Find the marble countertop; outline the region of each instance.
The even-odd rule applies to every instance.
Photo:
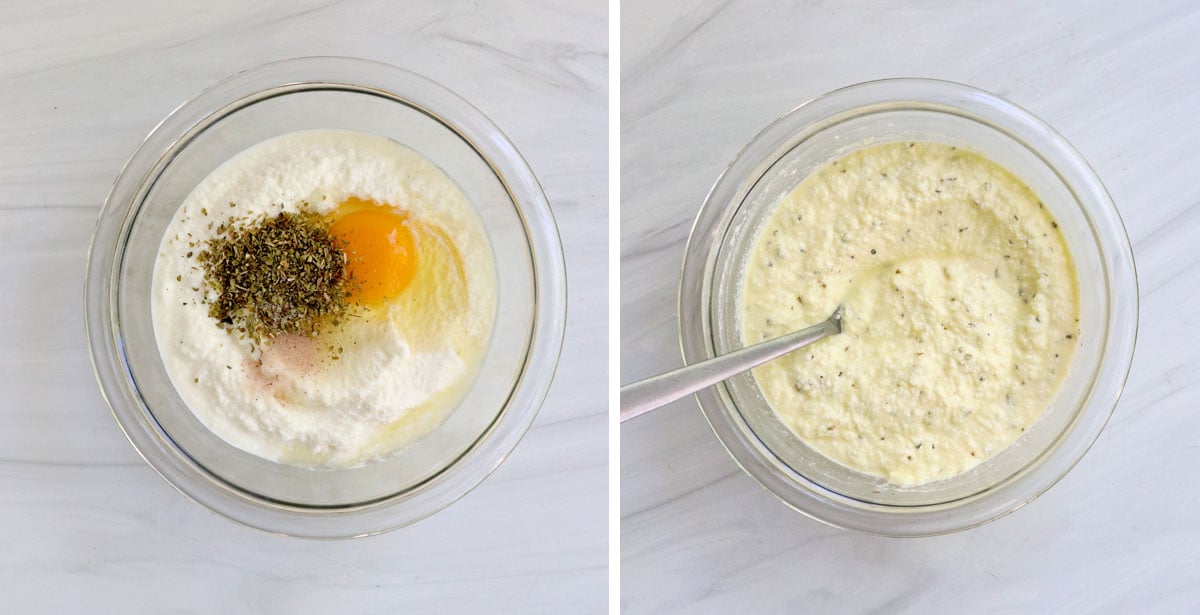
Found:
[[[1131,377],[1107,428],[1077,468],[1043,497],[1004,519],[971,531],[932,539],[885,539],[830,528],[788,509],[738,469],[714,437],[691,398],[621,426],[621,607],[626,613],[837,612],[1186,612],[1200,602],[1200,464],[1194,463],[1200,453],[1200,323],[1193,298],[1200,292],[1200,253],[1193,247],[1200,232],[1200,123],[1195,120],[1200,104],[1200,7],[1187,3],[1064,2],[954,3],[801,2],[669,0],[623,5],[621,72],[621,382],[629,382],[679,365],[675,304],[679,268],[690,225],[715,178],[743,145],[771,121],[806,100],[838,87],[882,77],[919,76],[962,81],[1009,98],[1049,122],[1080,150],[1104,180],[1125,220],[1134,248],[1140,282],[1141,324]]]
[[[0,296],[0,606],[5,613],[131,612],[605,612],[607,603],[607,413],[604,358],[607,354],[607,240],[600,232],[607,225],[607,5],[604,1],[457,2],[303,1],[283,4],[218,0],[180,9],[178,3],[129,0],[102,3],[53,0],[0,5],[0,277],[8,285]],[[570,288],[569,324],[558,379],[532,429],[506,462],[475,491],[436,516],[386,535],[340,543],[279,538],[236,525],[190,502],[162,480],[137,456],[111,417],[93,377],[83,330],[82,288],[88,242],[106,193],[123,162],[151,128],[178,104],[227,75],[265,62],[300,55],[350,55],[400,65],[432,77],[472,101],[510,136],[538,175],[553,205],[565,244]]]

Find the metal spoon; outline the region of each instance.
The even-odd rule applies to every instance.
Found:
[[[843,306],[839,306],[826,321],[804,329],[640,381],[621,387],[621,421],[623,422],[683,397],[817,341],[827,336],[841,334]]]

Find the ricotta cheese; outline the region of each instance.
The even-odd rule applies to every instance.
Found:
[[[231,444],[265,459],[305,467],[352,467],[389,455],[437,427],[473,382],[487,344],[495,315],[496,277],[490,246],[481,222],[463,193],[439,168],[413,150],[380,136],[350,131],[319,130],[291,133],[257,144],[230,159],[204,179],[184,201],[165,232],[155,267],[152,312],[157,344],[168,375],[183,401],[206,427]],[[282,335],[257,343],[220,326],[207,312],[212,290],[205,287],[203,266],[196,258],[221,223],[304,209],[322,215],[335,215],[340,204],[355,200],[390,205],[428,229],[418,272],[403,294],[375,310],[361,310],[317,336]]]
[[[776,415],[803,441],[837,463],[902,486],[919,485],[964,473],[1009,446],[1037,420],[1062,383],[1078,343],[1078,289],[1072,261],[1058,225],[1035,193],[1002,167],[976,154],[942,144],[905,142],[869,146],[821,168],[785,196],[765,223],[747,263],[741,293],[740,325],[745,344],[755,343],[822,321],[840,304],[845,304],[843,333],[757,368],[753,374]]]

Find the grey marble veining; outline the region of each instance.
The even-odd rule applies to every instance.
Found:
[[[445,2],[307,1],[283,4],[218,1],[189,6],[140,0],[97,3],[60,1],[0,4],[0,245],[0,439],[0,609],[7,613],[116,612],[604,612],[607,604],[607,435],[605,382],[607,271],[607,229],[607,5],[603,2]],[[370,539],[330,543],[285,539],[236,526],[176,494],[142,462],[112,420],[92,376],[82,323],[82,287],[87,246],[101,204],[121,164],[148,131],[176,105],[231,73],[266,62],[300,55],[351,55],[400,65],[434,78],[474,103],[507,133],[526,157],[550,197],[563,237],[571,287],[568,330],[558,376],[540,416],[514,453],[482,486],[440,514],[403,530]]]
[[[673,1],[622,5],[621,382],[628,382],[680,364],[675,317],[678,273],[690,224],[717,175],[744,144],[772,120],[809,98],[845,85],[882,77],[919,76],[962,81],[1007,97],[1049,122],[1081,151],[1106,183],[1124,218],[1137,257],[1142,317],[1133,369],[1123,397],[1104,433],[1081,463],[1047,494],[1013,515],[967,533],[922,540],[883,539],[829,528],[791,511],[739,470],[714,438],[693,400],[684,400],[621,426],[622,608],[627,613],[846,612],[1188,612],[1200,599],[1200,528],[1194,511],[1200,506],[1200,414],[1200,322],[1195,303],[1200,287],[1196,238],[1200,236],[1200,124],[1194,120],[1200,105],[1200,10],[1188,3],[1059,2],[977,3],[733,2]]]

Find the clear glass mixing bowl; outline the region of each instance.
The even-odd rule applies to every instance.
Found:
[[[322,538],[363,536],[411,523],[440,510],[472,489],[503,461],[531,424],[553,380],[565,327],[566,285],[561,245],[550,207],[533,173],[511,142],[478,110],[451,91],[423,77],[389,65],[349,58],[301,58],[268,64],[231,77],[178,107],[149,134],[119,174],[101,213],[90,250],[86,282],[85,315],[93,363],[103,393],[119,425],[140,454],[162,477],[193,500],[235,521],[276,533]],[[496,324],[479,376],[456,409],[436,430],[387,459],[354,469],[310,470],[273,463],[235,448],[207,430],[186,407],[170,383],[156,346],[150,312],[151,276],[163,232],[181,202],[202,179],[231,156],[263,140],[294,131],[321,128],[358,130],[384,136],[410,147],[432,161],[456,183],[477,210],[492,245],[499,284]]]
[[[749,372],[698,394],[704,414],[723,445],[744,470],[794,509],[836,526],[891,536],[933,535],[974,527],[1014,511],[1047,490],[1073,467],[1099,435],[1118,400],[1130,367],[1137,329],[1138,295],[1132,251],[1117,210],[1096,174],[1064,138],[1030,113],[997,96],[964,85],[936,80],[892,79],[851,86],[807,102],[768,126],[740,152],[714,185],[697,218],[687,245],[680,290],[680,340],[686,364],[735,350],[742,346],[738,315],[742,270],[762,225],[780,199],[817,168],[866,145],[897,141],[929,141],[954,145],[983,154],[1023,179],[1040,197],[1058,221],[1075,261],[1079,278],[1081,343],[1063,386],[1037,423],[1009,448],[972,470],[953,478],[918,487],[902,488],[835,463],[802,442],[774,415]]]

